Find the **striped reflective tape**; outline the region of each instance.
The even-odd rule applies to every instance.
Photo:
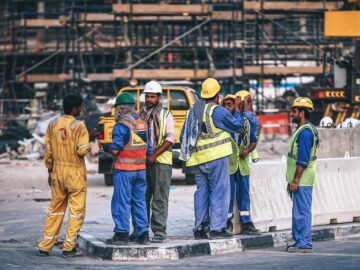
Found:
[[[200,151],[214,147],[220,145],[230,142],[231,138],[230,137],[214,142],[210,143],[200,146],[196,147],[195,149],[196,151]]]

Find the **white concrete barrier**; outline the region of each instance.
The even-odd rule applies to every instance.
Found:
[[[318,160],[317,170],[318,174],[318,181],[313,192],[313,226],[334,223],[360,221],[360,157],[342,158],[322,159]],[[287,184],[285,177],[286,165],[284,162],[261,162],[252,165],[250,179],[251,215],[255,226],[263,232],[276,230],[291,229],[292,202],[286,190]],[[238,215],[236,214],[234,220],[234,233],[239,233],[240,229],[238,222]],[[238,210],[236,204],[234,209]]]

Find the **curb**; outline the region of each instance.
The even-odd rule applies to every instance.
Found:
[[[88,255],[106,260],[123,261],[137,261],[160,260],[177,260],[189,257],[222,254],[232,252],[242,252],[249,249],[257,249],[261,248],[285,246],[287,242],[292,242],[291,231],[278,231],[280,232],[267,233],[257,236],[241,236],[237,235],[230,239],[203,240],[175,239],[161,244],[141,245],[116,246],[108,245],[85,232],[80,232],[78,236],[78,240],[80,248],[86,251]],[[351,223],[347,224],[340,224],[325,226],[312,227],[312,237],[314,241],[342,239],[353,235],[360,234],[360,223]]]

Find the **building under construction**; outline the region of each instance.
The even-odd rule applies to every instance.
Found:
[[[324,11],[351,8],[357,5],[356,1],[285,1],[197,0],[49,0],[11,0],[1,1],[0,44],[0,83],[1,95],[0,114],[23,114],[27,104],[42,91],[47,99],[46,106],[55,106],[53,102],[70,93],[84,93],[88,91],[95,95],[113,96],[121,86],[128,85],[131,80],[141,83],[151,79],[162,80],[184,80],[193,82],[196,88],[202,80],[210,76],[219,79],[226,90],[231,92],[249,86],[250,80],[255,81],[258,106],[266,106],[261,97],[264,93],[263,81],[270,79],[276,88],[285,77],[324,76],[330,71],[330,64],[354,44],[348,38],[324,38]]]

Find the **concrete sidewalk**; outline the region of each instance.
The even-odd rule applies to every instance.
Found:
[[[107,234],[101,233],[101,228],[99,228],[99,233],[94,232],[90,233],[83,231],[79,233],[78,241],[81,249],[85,250],[90,256],[96,257],[107,260],[126,261],[168,260],[176,260],[188,257],[223,254],[233,252],[242,252],[248,249],[264,248],[269,247],[284,246],[292,240],[290,231],[281,231],[269,233],[265,233],[259,236],[244,236],[236,235],[230,239],[202,240],[194,240],[191,236],[177,237],[168,237],[164,243],[158,244],[151,243],[150,245],[139,245],[132,243],[126,246],[119,246],[107,245],[105,242],[106,238],[110,238],[113,234],[109,231]],[[325,240],[339,239],[360,234],[360,222],[355,223],[339,224],[334,225],[313,227],[312,237],[314,241]]]

